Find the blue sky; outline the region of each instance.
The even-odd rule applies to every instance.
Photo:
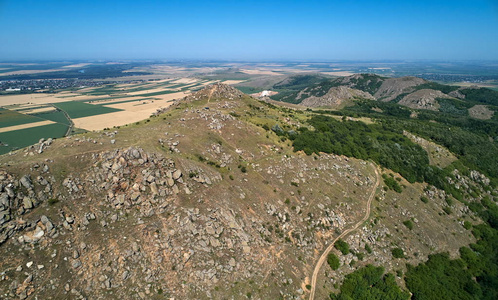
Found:
[[[368,60],[405,59],[466,60],[498,60],[498,0],[438,1],[381,1],[334,1],[242,1],[106,1],[0,0],[0,60],[70,59],[205,59],[242,60]]]

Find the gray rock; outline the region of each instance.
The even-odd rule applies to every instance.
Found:
[[[21,185],[25,187],[25,188],[29,190],[33,188],[33,184],[32,184],[31,180],[28,175],[23,175],[25,176],[21,177],[20,181],[19,181]]]
[[[132,249],[134,253],[135,251],[135,253],[140,251],[140,249],[137,242],[133,242],[132,245]]]
[[[8,211],[0,211],[0,225],[1,225],[7,222],[11,219],[10,214]]]
[[[136,159],[140,158],[140,153],[137,149],[133,149],[132,152],[132,156]]]
[[[33,200],[31,198],[25,197],[24,197],[23,201],[23,205],[25,209],[32,209],[34,206]]]
[[[0,207],[5,207],[6,209],[9,205],[9,197],[7,193],[4,193],[0,194]]]
[[[80,268],[82,264],[80,260],[74,260],[72,263],[72,267],[75,269],[79,268],[79,266]]]
[[[7,186],[6,185],[5,190],[7,193],[7,194],[10,198],[14,198],[15,195],[14,190],[12,187],[13,186]]]
[[[130,273],[126,270],[125,270],[122,275],[122,280],[126,280],[128,278],[129,274]]]
[[[43,214],[40,218],[40,220],[44,225],[48,223],[49,221],[48,217],[44,215]]]

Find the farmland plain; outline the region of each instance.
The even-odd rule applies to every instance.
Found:
[[[68,90],[63,90],[53,93],[37,93],[4,95],[0,96],[0,155],[38,142],[42,138],[60,138],[77,131],[93,131],[117,127],[143,120],[158,110],[168,107],[176,100],[187,96],[191,91],[199,89],[216,81],[204,79],[175,77],[170,79],[140,80],[132,83],[110,84],[94,87],[84,87]]]

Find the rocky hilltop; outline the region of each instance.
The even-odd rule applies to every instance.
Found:
[[[232,86],[220,83],[217,83],[210,85],[205,88],[186,97],[183,101],[190,101],[203,100],[207,99],[208,101],[218,99],[234,100],[242,98],[244,95],[242,92]]]
[[[366,213],[369,195],[375,195],[375,216],[346,238],[352,251],[340,258],[343,267],[335,271],[324,266],[317,296],[324,296],[356,266],[371,263],[384,265],[390,271],[425,260],[432,251],[448,251],[453,254],[473,240],[458,222],[468,213],[463,205],[455,202],[452,215],[442,218],[438,216],[446,204],[444,191],[400,180],[406,187],[402,195],[386,189],[375,189],[378,180],[373,163],[330,154],[308,156],[301,152],[295,153],[289,143],[267,127],[275,126],[295,130],[306,125],[302,117],[292,117],[293,111],[257,101],[226,85],[215,84],[191,95],[165,111],[141,123],[99,132],[88,133],[34,146],[0,157],[0,298],[5,299],[232,299],[302,299],[307,297],[311,275],[316,262],[332,237],[359,222]],[[487,180],[482,174],[472,173],[472,178],[461,175],[459,184],[473,186],[474,179]],[[406,251],[407,259],[393,258],[390,249],[394,243]],[[399,219],[411,219],[416,225],[414,231],[398,227]],[[430,205],[406,199],[430,198]],[[341,93],[355,93],[347,89],[337,89]]]
[[[342,107],[347,104],[349,104],[351,100],[359,98],[363,99],[376,100],[373,96],[366,92],[348,87],[344,86],[337,87],[333,87],[324,95],[320,97],[312,96],[308,96],[304,90],[298,94],[298,98],[305,98],[300,104],[308,107],[327,107],[338,108]]]

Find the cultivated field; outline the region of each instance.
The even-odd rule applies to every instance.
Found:
[[[172,78],[133,83],[109,85],[87,88],[82,88],[72,91],[63,91],[53,94],[38,93],[32,94],[0,96],[0,154],[35,143],[41,138],[60,138],[77,129],[92,131],[121,126],[143,120],[147,118],[156,111],[170,106],[174,100],[183,98],[193,90],[199,89],[215,81],[192,78]],[[67,68],[73,68],[78,66],[67,66]],[[233,84],[238,82],[228,82]]]

